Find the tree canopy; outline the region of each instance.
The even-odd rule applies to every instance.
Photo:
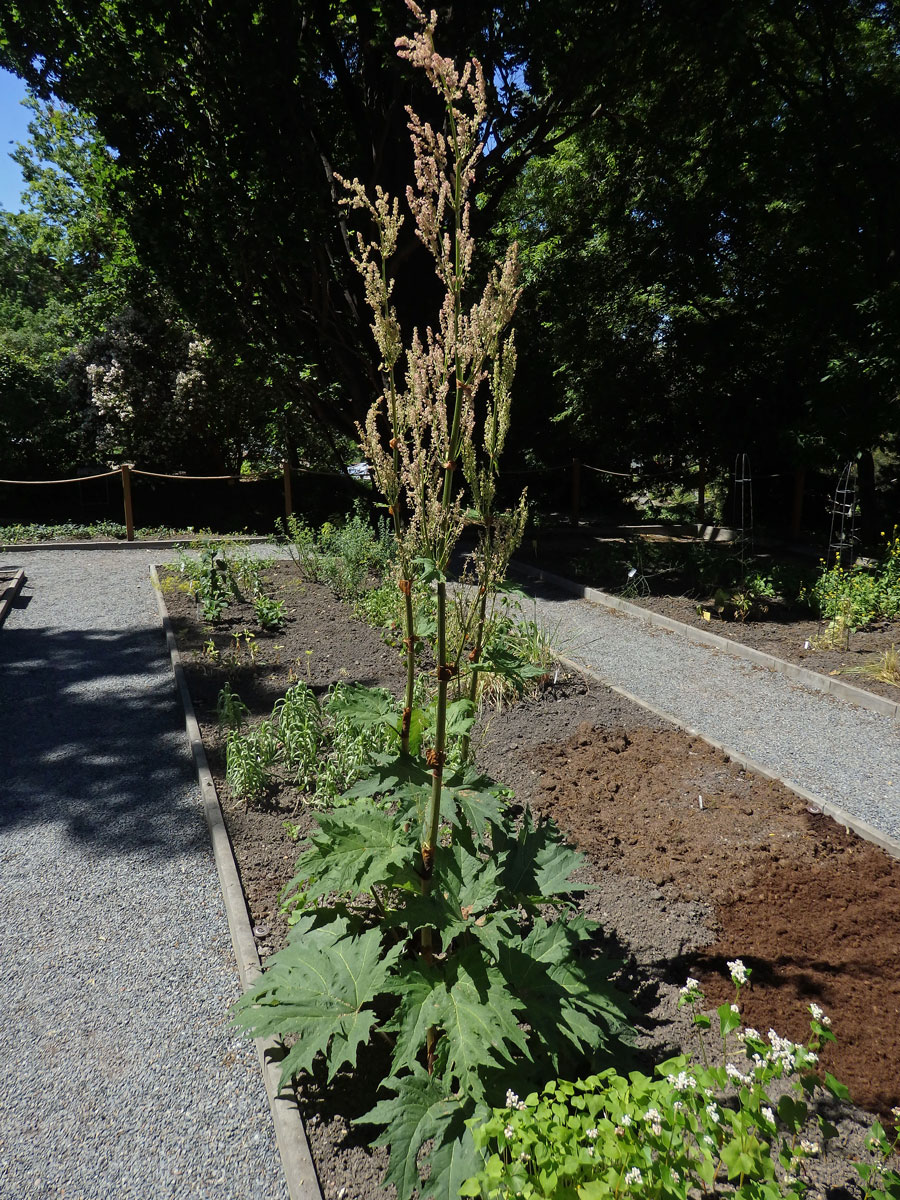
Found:
[[[476,231],[499,243],[517,237],[526,269],[517,403],[530,414],[512,433],[537,462],[598,446],[620,463],[661,455],[720,463],[741,449],[796,462],[826,461],[870,448],[895,431],[900,347],[897,274],[900,75],[898,9],[880,0],[730,0],[712,9],[698,1],[473,0],[440,8],[441,53],[481,58],[489,85],[486,149],[476,184]],[[77,269],[86,269],[92,238],[128,232],[135,258],[117,260],[116,276],[146,270],[184,314],[191,331],[259,383],[283,439],[341,440],[377,392],[378,358],[347,251],[349,232],[336,202],[335,172],[402,196],[411,173],[405,106],[438,121],[439,104],[394,54],[394,39],[413,23],[404,0],[293,0],[213,6],[193,0],[72,7],[57,0],[31,0],[0,15],[0,62],[18,72],[43,98],[58,97],[90,118],[97,141],[111,150],[93,213],[103,214],[98,230],[71,212]],[[405,326],[427,323],[437,294],[432,270],[408,223],[398,248],[396,301]]]

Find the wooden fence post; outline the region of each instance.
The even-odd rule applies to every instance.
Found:
[[[134,525],[132,499],[131,488],[130,465],[123,463],[121,467],[126,533],[126,541],[134,541]]]
[[[572,462],[571,499],[571,522],[573,526],[577,527],[579,523],[579,519],[581,499],[581,464],[579,459],[573,458]]]
[[[288,519],[292,516],[293,512],[292,497],[292,489],[291,468],[288,460],[284,460],[282,464],[283,472],[284,492],[285,514]]]

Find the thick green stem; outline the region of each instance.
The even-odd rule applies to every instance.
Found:
[[[446,583],[442,578],[437,585],[437,643],[436,647],[438,688],[436,704],[435,743],[430,753],[432,772],[432,788],[426,829],[422,847],[423,874],[430,887],[439,827],[444,762],[446,749],[446,724],[449,671],[446,661]]]

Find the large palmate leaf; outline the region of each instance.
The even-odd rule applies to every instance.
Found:
[[[333,713],[347,718],[353,725],[362,730],[384,727],[392,728],[399,737],[401,716],[394,699],[380,689],[372,689],[359,684],[352,684],[341,689],[340,693],[334,695],[329,702],[329,708]]]
[[[565,844],[555,823],[549,820],[535,824],[530,810],[526,809],[519,833],[513,833],[503,826],[492,831],[494,850],[505,855],[503,878],[504,886],[521,901],[533,904],[555,901],[577,891],[584,891],[590,886],[572,881],[571,876],[584,862],[583,856]]]
[[[372,929],[357,934],[343,916],[321,925],[313,915],[305,915],[295,924],[290,945],[273,957],[259,981],[233,1006],[233,1021],[253,1037],[295,1035],[299,1038],[282,1063],[281,1084],[303,1071],[311,1071],[316,1054],[322,1053],[327,1058],[329,1080],[344,1062],[354,1063],[359,1045],[369,1039],[377,1015],[365,1006],[391,986],[390,977],[402,948],[396,946],[384,953],[380,931]]]
[[[431,1028],[439,1030],[442,1064],[448,1081],[457,1080],[465,1093],[476,1099],[484,1097],[484,1071],[512,1059],[511,1046],[528,1056],[527,1040],[518,1023],[524,1003],[514,995],[497,969],[486,962],[480,947],[471,945],[438,970],[420,962],[401,964],[394,987],[400,996],[400,1008],[391,1025],[399,1031],[392,1064],[394,1072],[414,1065]]]
[[[477,932],[483,926],[485,918],[501,890],[499,880],[502,862],[477,853],[467,830],[461,830],[451,846],[441,848],[437,856],[431,891],[426,895],[411,891],[403,896],[400,907],[387,915],[387,922],[394,926],[404,926],[410,934],[423,927],[431,928],[439,934],[441,947],[446,950],[454,937],[466,931]]]
[[[397,1186],[399,1200],[407,1200],[418,1187],[421,1200],[441,1200],[458,1196],[458,1183],[456,1192],[451,1190],[457,1178],[462,1182],[465,1169],[471,1175],[481,1164],[472,1156],[476,1153],[464,1121],[475,1111],[472,1102],[453,1098],[416,1063],[410,1075],[386,1080],[382,1086],[395,1094],[382,1101],[356,1123],[383,1124],[386,1128],[373,1144],[390,1146],[390,1164],[384,1180]],[[421,1182],[418,1166],[419,1150],[428,1139],[436,1143],[432,1155],[432,1172],[426,1183]]]
[[[320,831],[311,837],[311,845],[298,859],[293,880],[285,888],[284,895],[303,890],[310,899],[333,892],[339,895],[364,893],[376,885],[398,886],[412,878],[416,841],[398,818],[377,808],[371,803],[362,802],[355,806],[319,816]]]
[[[586,942],[595,926],[580,916],[548,924],[539,918],[524,940],[501,943],[497,962],[508,986],[525,1004],[525,1017],[557,1071],[562,1069],[562,1057],[575,1050],[600,1049],[613,1055],[624,1051],[629,1039],[629,1019],[636,1015],[628,1001],[609,983],[610,965],[606,960],[595,960],[579,957],[579,944]]]

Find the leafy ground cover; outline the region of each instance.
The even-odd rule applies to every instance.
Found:
[[[594,885],[579,901],[578,915],[600,921],[607,951],[624,962],[617,982],[642,1012],[638,1049],[655,1062],[696,1046],[696,1033],[678,998],[687,976],[697,977],[712,1005],[734,998],[727,964],[740,957],[752,970],[751,986],[740,995],[743,1018],[751,1025],[802,1041],[808,1028],[810,1002],[831,1016],[838,1041],[822,1050],[822,1065],[848,1084],[855,1101],[886,1116],[900,1101],[900,977],[895,948],[900,865],[807,808],[785,789],[751,776],[701,742],[664,726],[603,688],[551,675],[531,698],[503,710],[483,712],[475,734],[478,766],[513,789],[518,806],[529,802],[538,815],[552,816],[587,857],[581,880]],[[359,682],[401,694],[405,679],[399,654],[324,586],[303,580],[289,564],[274,564],[263,572],[265,593],[283,606],[284,627],[245,638],[256,616],[250,600],[233,600],[214,622],[204,622],[201,600],[176,573],[165,590],[247,893],[261,955],[268,960],[282,947],[289,927],[278,896],[293,874],[300,843],[316,830],[325,807],[277,765],[260,795],[250,803],[236,799],[225,778],[228,729],[220,698],[225,684],[247,710],[239,716],[251,728],[270,718],[276,703],[301,681],[321,700],[334,685]],[[385,1037],[359,1049],[357,1072],[342,1066],[330,1083],[320,1061],[301,1082],[300,1095],[325,1196],[390,1196],[379,1184],[387,1161],[384,1147],[373,1146],[373,1128],[352,1123],[372,1108],[390,1045]],[[864,1117],[848,1111],[828,1154],[805,1165],[817,1191],[855,1184],[849,1159],[863,1156]]]
[[[126,526],[109,520],[90,523],[67,522],[54,524],[20,523],[0,527],[0,544],[11,545],[43,542],[96,540],[101,541],[124,541],[127,535]],[[134,537],[140,540],[183,538],[191,540],[207,532],[190,528],[173,529],[165,526],[135,528]]]
[[[852,577],[840,570],[824,573],[812,561],[760,552],[742,559],[735,547],[656,535],[627,539],[613,534],[596,536],[583,531],[562,529],[546,531],[520,549],[521,560],[623,597],[647,609],[753,647],[825,675],[837,675],[852,685],[895,700],[900,699],[900,671],[890,669],[900,640],[898,569],[900,562],[900,543],[891,538],[886,545],[883,570],[858,570]],[[848,611],[851,627],[833,623],[842,610]],[[816,607],[816,595],[821,593],[822,615]]]

